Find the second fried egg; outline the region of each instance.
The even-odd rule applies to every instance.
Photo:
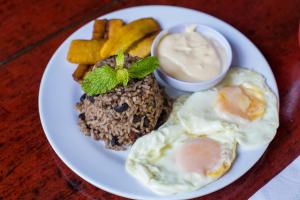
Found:
[[[195,190],[217,179],[225,173],[230,167],[235,158],[236,152],[236,142],[232,135],[224,132],[222,133],[211,134],[207,136],[187,133],[181,125],[166,125],[160,129],[138,139],[132,147],[126,162],[126,168],[128,172],[157,194],[166,195]]]
[[[253,71],[241,68],[232,68],[223,82],[213,89],[195,93],[187,99],[177,113],[179,120],[185,128],[191,132],[198,133],[207,133],[226,130],[232,132],[240,145],[246,148],[255,148],[263,145],[267,145],[273,138],[276,134],[276,130],[279,124],[278,113],[278,104],[276,96],[271,91],[266,84],[264,78],[259,74]]]

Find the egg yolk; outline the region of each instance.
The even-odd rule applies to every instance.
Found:
[[[265,111],[265,106],[263,94],[261,92],[258,88],[253,86],[246,85],[244,86],[229,86],[222,88],[219,92],[217,104],[221,111],[230,113],[234,115],[240,116],[242,118],[252,121],[263,115]]]
[[[220,163],[221,155],[221,148],[220,144],[216,141],[209,138],[195,138],[197,139],[192,139],[188,141],[184,144],[176,151],[175,158],[176,165],[183,170],[187,172],[193,172],[205,175],[210,171],[216,167]]]

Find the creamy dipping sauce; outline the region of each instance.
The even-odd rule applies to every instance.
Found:
[[[194,27],[188,27],[186,31],[182,33],[174,33],[168,34],[162,38],[157,48],[157,56],[160,63],[161,69],[170,76],[174,78],[182,81],[191,82],[199,82],[212,79],[221,73],[222,69],[222,61],[219,54],[218,50],[222,50],[216,48],[212,40],[208,39],[200,33],[194,31]]]

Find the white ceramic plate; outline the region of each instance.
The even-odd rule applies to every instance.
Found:
[[[88,39],[91,37],[93,22],[90,22],[75,32],[67,39],[63,43],[57,50],[49,62],[43,76],[40,87],[39,98],[39,109],[42,125],[48,140],[55,151],[68,167],[81,177],[92,184],[102,189],[121,196],[136,199],[183,199],[201,196],[213,192],[222,188],[236,180],[252,167],[265,151],[268,146],[252,151],[247,151],[239,148],[237,159],[230,171],[218,180],[196,191],[182,194],[165,197],[158,196],[153,193],[142,185],[132,177],[128,175],[125,169],[125,162],[128,152],[117,152],[105,149],[103,143],[84,136],[79,130],[77,123],[77,114],[75,109],[75,105],[82,93],[80,87],[72,78],[72,73],[76,66],[69,63],[66,59],[67,51],[72,39]],[[269,65],[259,50],[242,34],[237,30],[228,24],[212,16],[193,10],[183,8],[167,6],[144,6],[130,8],[110,13],[99,18],[120,18],[128,22],[138,18],[147,17],[152,17],[158,20],[162,27],[164,28],[187,22],[204,24],[216,29],[226,37],[232,46],[233,54],[233,65],[241,66],[252,69],[259,72],[265,76],[268,84],[278,97],[278,89],[273,75]],[[169,94],[174,95],[177,91],[169,90]]]

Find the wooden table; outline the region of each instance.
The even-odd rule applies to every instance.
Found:
[[[278,0],[212,1],[202,0],[198,1],[170,0],[139,1],[135,0],[67,0],[63,1],[59,0],[12,0],[8,1],[2,0],[0,5],[0,127],[0,199],[120,199],[122,198],[96,188],[74,174],[57,156],[47,141],[40,123],[38,111],[38,89],[45,66],[56,49],[71,33],[87,22],[106,13],[123,8],[146,4],[167,4],[191,8],[208,13],[228,22],[238,29],[253,41],[263,53],[269,62],[275,75],[278,84],[280,95],[280,126],[275,138],[264,155],[252,169],[236,181],[228,186],[200,199],[247,199],[300,154],[300,51],[298,38],[300,11],[300,0]]]

